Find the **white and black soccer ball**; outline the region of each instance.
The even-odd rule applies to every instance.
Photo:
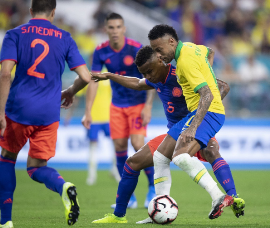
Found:
[[[162,195],[154,198],[150,201],[148,208],[148,213],[150,217],[155,223],[160,224],[169,224],[173,222],[177,217],[178,213],[178,206],[175,200],[171,197],[167,195]]]

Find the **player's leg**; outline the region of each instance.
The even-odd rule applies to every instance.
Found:
[[[121,178],[122,176],[124,165],[128,157],[127,153],[128,143],[128,138],[116,138],[118,139],[113,139],[114,146],[116,154],[116,158],[117,162],[116,161],[118,171]]]
[[[117,167],[121,178],[122,174],[124,165],[127,158],[127,149],[128,145],[129,131],[128,120],[123,108],[120,108],[115,106],[111,104],[110,109],[110,129],[111,137],[113,140],[115,151],[116,153]]]
[[[92,185],[96,183],[97,175],[97,156],[98,138],[98,133],[101,128],[101,125],[99,124],[91,124],[91,128],[87,131],[87,135],[90,140],[89,151],[88,171],[86,182],[88,185]]]
[[[211,164],[215,175],[217,179],[225,191],[228,195],[235,196],[237,195],[234,182],[230,168],[226,161],[222,158],[219,152],[219,147],[218,142],[213,137],[208,143],[206,148],[200,151],[201,156],[204,158]]]
[[[110,110],[110,129],[111,137],[113,140],[115,150],[116,154],[116,162],[120,177],[122,177],[123,170],[127,157],[128,139],[130,134],[129,132],[129,128],[128,117],[125,111],[126,108],[120,108],[113,105],[111,105]],[[137,208],[137,201],[135,196],[134,193],[130,199],[128,207],[131,208]],[[114,205],[112,205],[112,208],[114,208]]]
[[[171,176],[170,167],[171,157],[172,157],[176,142],[176,140],[169,135],[166,135],[166,136],[159,146],[155,151],[153,156],[153,160],[155,172],[154,177],[155,191],[157,195],[170,195],[171,181]],[[149,216],[145,219],[137,222],[137,224],[142,224],[153,223],[152,219]]]
[[[21,149],[25,144],[28,139],[30,133],[31,135],[32,127],[30,126],[24,125],[14,122],[6,116],[6,121],[7,125],[4,134],[3,138],[0,138],[0,145],[2,148],[0,159],[0,200],[1,220],[1,224],[5,227],[13,227],[12,220],[12,214],[13,196],[16,186],[15,163],[16,163],[17,155]]]
[[[13,196],[16,186],[15,165],[17,157],[17,154],[13,153],[10,152],[3,148],[2,149],[0,160],[0,174],[1,172],[0,179],[0,200],[1,220],[1,224],[7,226],[9,222],[12,228],[13,227],[12,222],[12,214]]]
[[[154,183],[154,170],[153,166],[151,166],[149,167],[144,169],[144,171],[148,179],[148,191],[144,204],[145,207],[148,208],[149,202],[156,196],[155,192]],[[143,147],[144,143],[144,135],[140,134],[133,134],[129,137],[131,138],[131,143],[135,151],[138,151],[139,149],[139,148]]]
[[[47,167],[47,161],[55,155],[55,151],[57,136],[57,130],[60,122],[56,122],[52,124],[47,126],[42,126],[36,127],[35,131],[31,134],[30,139],[30,147],[29,154],[27,162],[27,171],[30,177],[35,181],[39,183],[44,183],[47,188],[58,193],[62,198],[63,203],[65,208],[65,212],[66,220],[68,225],[73,225],[77,221],[79,214],[79,207],[77,197],[76,188],[73,184],[69,182],[65,182],[61,175],[54,169],[50,167]]]
[[[144,104],[138,104],[140,105],[133,106],[125,109],[128,118],[130,133],[131,143],[135,151],[138,151],[144,144],[144,138],[146,135],[146,126],[142,126],[142,121],[141,114],[143,107],[144,109]],[[149,206],[148,205],[152,198],[155,197],[154,182],[154,168],[152,167],[148,167],[148,168],[144,170],[146,175],[148,179],[148,185],[149,187],[148,192],[146,196],[145,205]]]
[[[219,152],[219,147],[218,143],[215,138],[212,138],[208,143],[206,148],[200,151],[201,156],[212,165],[213,170],[216,177],[220,184],[223,188],[227,194],[234,197],[234,203],[231,207],[236,217],[238,217],[245,214],[244,213],[245,202],[242,198],[238,198],[238,197],[235,186],[233,177],[229,166],[226,161],[222,158]]]
[[[200,125],[196,131],[195,140],[188,143],[184,142],[180,134],[177,140],[175,150],[172,161],[179,167],[184,171],[197,183],[208,192],[211,197],[213,202],[211,211],[208,218],[212,219],[216,218],[220,216],[223,208],[229,206],[233,203],[233,197],[223,194],[202,163],[196,159],[191,158],[193,157],[201,147],[206,147],[208,142],[210,138],[214,136],[222,126],[224,120],[224,116],[222,115],[219,116],[208,112]],[[183,131],[188,128],[189,124],[192,122],[195,112],[188,115],[190,118],[186,123],[182,130]],[[214,122],[214,120],[219,121],[221,124],[210,126],[209,122]],[[214,119],[218,116],[221,119]]]
[[[125,215],[129,200],[136,187],[138,180],[139,175],[141,170],[150,166],[153,166],[153,157],[151,148],[147,143],[136,153],[132,156],[127,159],[123,172],[122,177],[119,183],[118,188],[116,202],[116,206],[113,214],[107,214],[104,218],[97,220],[93,221],[93,223],[126,223],[127,221]]]

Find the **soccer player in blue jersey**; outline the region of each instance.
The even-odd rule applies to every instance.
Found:
[[[124,87],[118,83],[111,81],[112,93],[112,101],[110,109],[110,131],[113,141],[116,153],[117,165],[120,176],[122,176],[124,165],[127,158],[128,138],[130,137],[131,143],[135,151],[138,151],[144,144],[144,138],[146,135],[146,125],[150,122],[152,103],[154,95],[154,91],[146,93],[145,91],[137,91]],[[143,45],[138,42],[124,36],[126,29],[124,25],[124,21],[121,15],[114,13],[112,13],[107,16],[105,23],[106,31],[109,37],[109,40],[99,45],[95,50],[93,57],[92,72],[100,72],[105,64],[108,71],[121,75],[128,75],[134,77],[142,78],[142,76],[134,63],[134,60],[138,51]],[[90,83],[87,91],[86,100],[86,107],[85,114],[82,120],[83,125],[87,128],[89,128],[91,121],[91,111],[97,89],[98,83]],[[144,204],[147,208],[151,199],[155,196],[153,176],[154,172],[153,167],[144,169],[149,181],[149,190]],[[128,208],[137,208],[137,202],[134,193],[129,202]],[[113,209],[116,205],[112,205]]]
[[[77,46],[69,33],[52,25],[55,16],[56,0],[32,0],[30,11],[32,18],[29,22],[8,31],[5,36],[3,41],[1,53],[0,90],[0,145],[2,148],[0,159],[0,191],[1,227],[6,228],[13,228],[12,213],[13,194],[16,186],[15,167],[17,156],[19,152],[29,138],[30,146],[27,162],[27,171],[29,175],[34,181],[45,184],[47,188],[58,193],[62,198],[65,209],[65,218],[68,225],[73,225],[77,220],[80,212],[77,198],[76,187],[71,183],[64,180],[56,170],[47,166],[47,161],[55,155],[55,151],[60,115],[61,99],[63,102],[61,106],[67,108],[72,104],[74,95],[90,81],[90,74],[81,55],[78,50]],[[61,93],[62,84],[61,77],[65,67],[65,61],[67,62],[70,69],[75,71],[79,76],[75,80],[73,85]],[[16,63],[16,70],[15,77],[10,87],[11,72]]]
[[[135,61],[139,70],[145,77],[144,79],[125,77],[109,73],[99,74],[92,73],[94,80],[104,80],[109,79],[119,83],[124,86],[132,89],[143,90],[156,89],[163,104],[163,107],[168,121],[168,125],[169,130],[175,123],[186,117],[189,112],[187,108],[184,96],[183,97],[181,86],[178,84],[175,72],[175,67],[171,66],[171,64],[165,65],[162,60],[157,58],[153,50],[150,46],[145,46],[138,51]],[[138,179],[141,170],[147,167],[153,166],[153,154],[166,136],[166,133],[153,139],[146,144],[135,154],[127,159],[122,178],[119,184],[116,202],[117,202],[114,214],[108,214],[103,219],[92,221],[95,223],[123,223],[127,222],[125,215],[127,202],[131,194],[135,189]],[[213,167],[214,172],[218,180],[228,194],[232,195],[236,193],[234,182],[228,165],[218,152],[219,148],[218,144],[215,139],[211,139],[208,144],[207,148],[196,153],[196,157],[203,161],[208,161]],[[218,79],[218,84],[222,99],[225,97],[229,90],[228,85]],[[138,223],[140,224],[145,223],[152,223],[152,220],[149,218]],[[171,146],[172,152],[176,143],[176,142],[175,140]],[[209,59],[212,63],[213,58],[213,54],[209,55]],[[215,165],[219,161],[221,161],[220,166]],[[226,184],[225,182],[230,182],[230,184]]]

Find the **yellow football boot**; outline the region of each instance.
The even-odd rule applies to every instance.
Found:
[[[72,183],[68,182],[66,182],[63,186],[62,196],[62,200],[65,208],[65,214],[66,220],[68,225],[72,225],[76,223],[78,219],[80,213],[79,208],[79,203],[77,197],[76,187]]]
[[[6,223],[2,225],[0,223],[0,228],[14,228],[13,223],[12,221],[10,221],[6,222]]]
[[[96,220],[92,221],[92,223],[126,223],[128,222],[125,216],[123,217],[118,217],[113,214],[112,214],[108,213],[110,214],[105,214],[104,218],[103,218]]]
[[[236,217],[239,218],[240,216],[244,216],[245,201],[241,198],[234,198],[234,202],[231,206],[231,208]]]

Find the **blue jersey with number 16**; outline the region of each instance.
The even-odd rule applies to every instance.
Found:
[[[65,67],[65,61],[67,61],[69,68],[73,69],[85,63],[79,52],[76,44],[68,32],[60,29],[53,25],[47,20],[33,18],[27,23],[8,31],[5,36],[3,41],[1,53],[1,62],[8,60],[14,60],[17,64],[16,71],[14,80],[12,84],[6,106],[6,115],[12,120],[19,123],[29,125],[45,126],[60,120],[61,90],[62,86],[61,77]]]

